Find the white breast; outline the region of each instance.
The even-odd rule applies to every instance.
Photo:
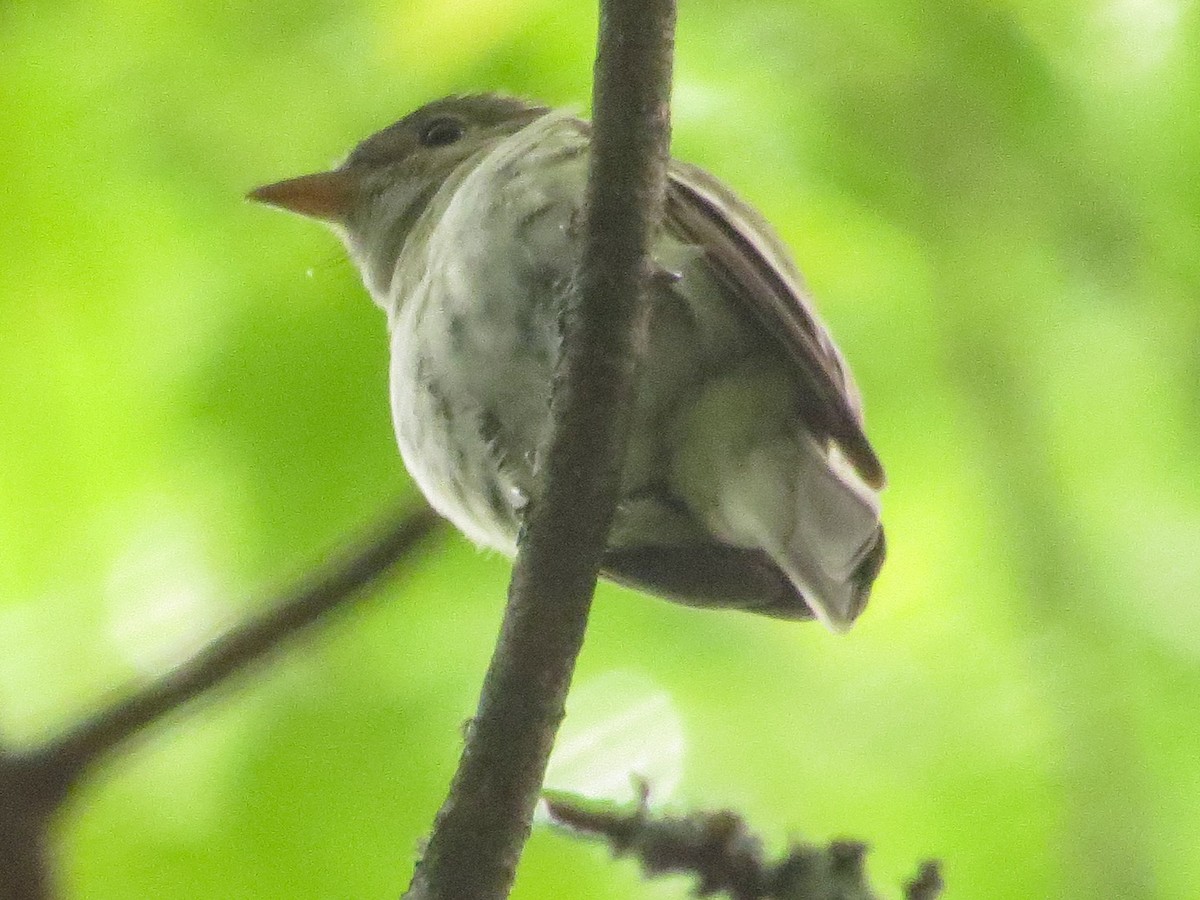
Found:
[[[552,373],[559,346],[558,319],[576,261],[571,231],[581,195],[586,161],[584,140],[566,115],[550,115],[500,143],[467,174],[456,189],[425,213],[433,219],[423,263],[406,259],[405,268],[423,272],[423,277],[396,286],[402,292],[392,324],[391,398],[397,438],[406,467],[436,508],[476,542],[512,554],[521,507],[534,488],[535,453],[546,433]]]

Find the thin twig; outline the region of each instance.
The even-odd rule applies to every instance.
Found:
[[[669,142],[669,100],[675,13],[673,0],[602,0],[595,80],[592,150],[587,192],[586,242],[578,280],[578,295],[566,322],[563,353],[552,404],[552,424],[542,492],[534,504],[512,578],[504,621],[460,763],[406,897],[412,900],[499,900],[507,896],[525,840],[583,636],[598,569],[617,500],[629,421],[634,371],[648,322],[644,296],[649,268],[648,244],[661,216]]]
[[[265,611],[242,622],[198,652],[193,658],[124,698],[78,722],[58,737],[21,755],[57,772],[64,793],[85,771],[144,730],[276,649],[279,645],[378,582],[441,521],[430,509],[391,515],[363,543],[324,565],[266,607]]]
[[[628,856],[639,860],[647,878],[675,872],[697,877],[696,896],[724,895],[735,900],[879,900],[868,881],[865,866],[866,845],[858,841],[836,840],[824,848],[796,842],[782,856],[771,860],[765,853],[761,839],[751,831],[743,818],[733,811],[697,812],[682,816],[652,816],[648,807],[648,795],[644,788],[640,800],[632,810],[561,795],[546,798],[552,820],[580,835],[606,840],[615,856]],[[905,887],[906,900],[936,900],[943,887],[937,863],[928,861]]]

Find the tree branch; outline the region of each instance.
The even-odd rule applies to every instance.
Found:
[[[650,268],[649,245],[661,217],[669,143],[669,101],[675,13],[673,0],[602,0],[595,79],[592,149],[587,190],[585,244],[576,298],[565,324],[564,347],[552,403],[552,427],[541,494],[533,505],[512,578],[504,621],[460,763],[406,897],[412,900],[500,900],[508,894],[525,840],[583,636],[598,569],[618,498],[638,351],[645,339],[648,312],[644,294]]]
[[[53,777],[48,783],[44,772],[36,767],[30,759],[16,753],[5,746],[0,748],[0,897],[4,900],[48,900],[51,896],[51,869],[48,851],[50,817],[62,798],[61,790]]]
[[[696,896],[710,896],[720,892],[735,900],[879,900],[867,880],[865,866],[866,845],[856,841],[835,841],[823,848],[795,842],[778,861],[766,860],[761,839],[751,832],[744,819],[732,811],[702,812],[680,817],[651,817],[647,804],[648,795],[644,785],[640,799],[633,811],[616,810],[609,804],[588,803],[564,796],[547,797],[551,818],[579,835],[606,840],[615,856],[632,856],[640,861],[647,878],[669,873],[692,874],[699,879]],[[937,863],[924,862],[917,876],[905,884],[905,900],[936,900],[943,887]]]
[[[37,746],[20,750],[0,745],[0,900],[45,900],[52,896],[49,838],[52,821],[74,786],[98,764],[143,731],[278,648],[285,641],[381,581],[398,560],[406,556],[420,540],[432,532],[440,520],[431,510],[425,508],[415,513],[393,515],[374,529],[364,544],[324,565],[258,615],[232,628],[180,666],[123,699],[73,724],[61,735]]]
[[[377,584],[419,541],[432,532],[440,520],[431,510],[425,508],[415,513],[394,514],[378,525],[361,545],[325,564],[269,605],[265,611],[238,624],[181,665],[132,694],[74,724],[62,735],[21,754],[39,772],[54,773],[58,780],[57,789],[63,796],[86,771],[139,733],[262,658],[333,610]]]

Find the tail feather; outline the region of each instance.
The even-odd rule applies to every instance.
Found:
[[[716,539],[737,547],[761,550],[777,565],[820,621],[833,631],[846,631],[863,609],[885,553],[878,491],[861,478],[835,446],[822,445],[787,414],[793,403],[793,384],[769,370],[743,373],[709,383],[682,421],[673,474],[673,488]]]
[[[723,484],[716,525],[740,542],[759,546],[779,567],[804,598],[817,618],[832,630],[840,632],[848,629],[865,605],[871,582],[881,562],[882,538],[877,495],[859,481],[846,478],[814,442],[803,437],[799,440],[778,439],[751,450]]]

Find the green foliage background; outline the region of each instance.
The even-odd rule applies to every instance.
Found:
[[[850,636],[735,614],[699,613],[603,586],[578,675],[594,700],[568,714],[582,735],[609,729],[581,768],[652,771],[675,808],[734,805],[780,845],[788,836],[868,838],[878,881],[897,884],[923,855],[943,857],[954,898],[1180,898],[1194,896],[1200,861],[1200,102],[1200,6],[1190,0],[681,0],[674,151],[716,172],[764,210],[791,243],[861,383],[872,435],[891,474],[885,509],[892,553],[869,610]],[[0,555],[0,726],[10,744],[38,737],[184,655],[410,488],[393,448],[387,404],[384,324],[328,233],[240,202],[252,185],[325,166],[360,138],[428,99],[455,91],[497,89],[586,107],[596,25],[592,5],[530,0],[394,0],[253,4],[17,0],[0,6]],[[56,836],[67,894],[87,898],[360,898],[396,896],[447,784],[498,622],[508,566],[451,537],[414,574],[146,740],[77,795]],[[682,897],[687,880],[639,884],[635,867],[539,826],[518,879],[516,898]],[[633,715],[648,698],[681,726],[684,752]]]

